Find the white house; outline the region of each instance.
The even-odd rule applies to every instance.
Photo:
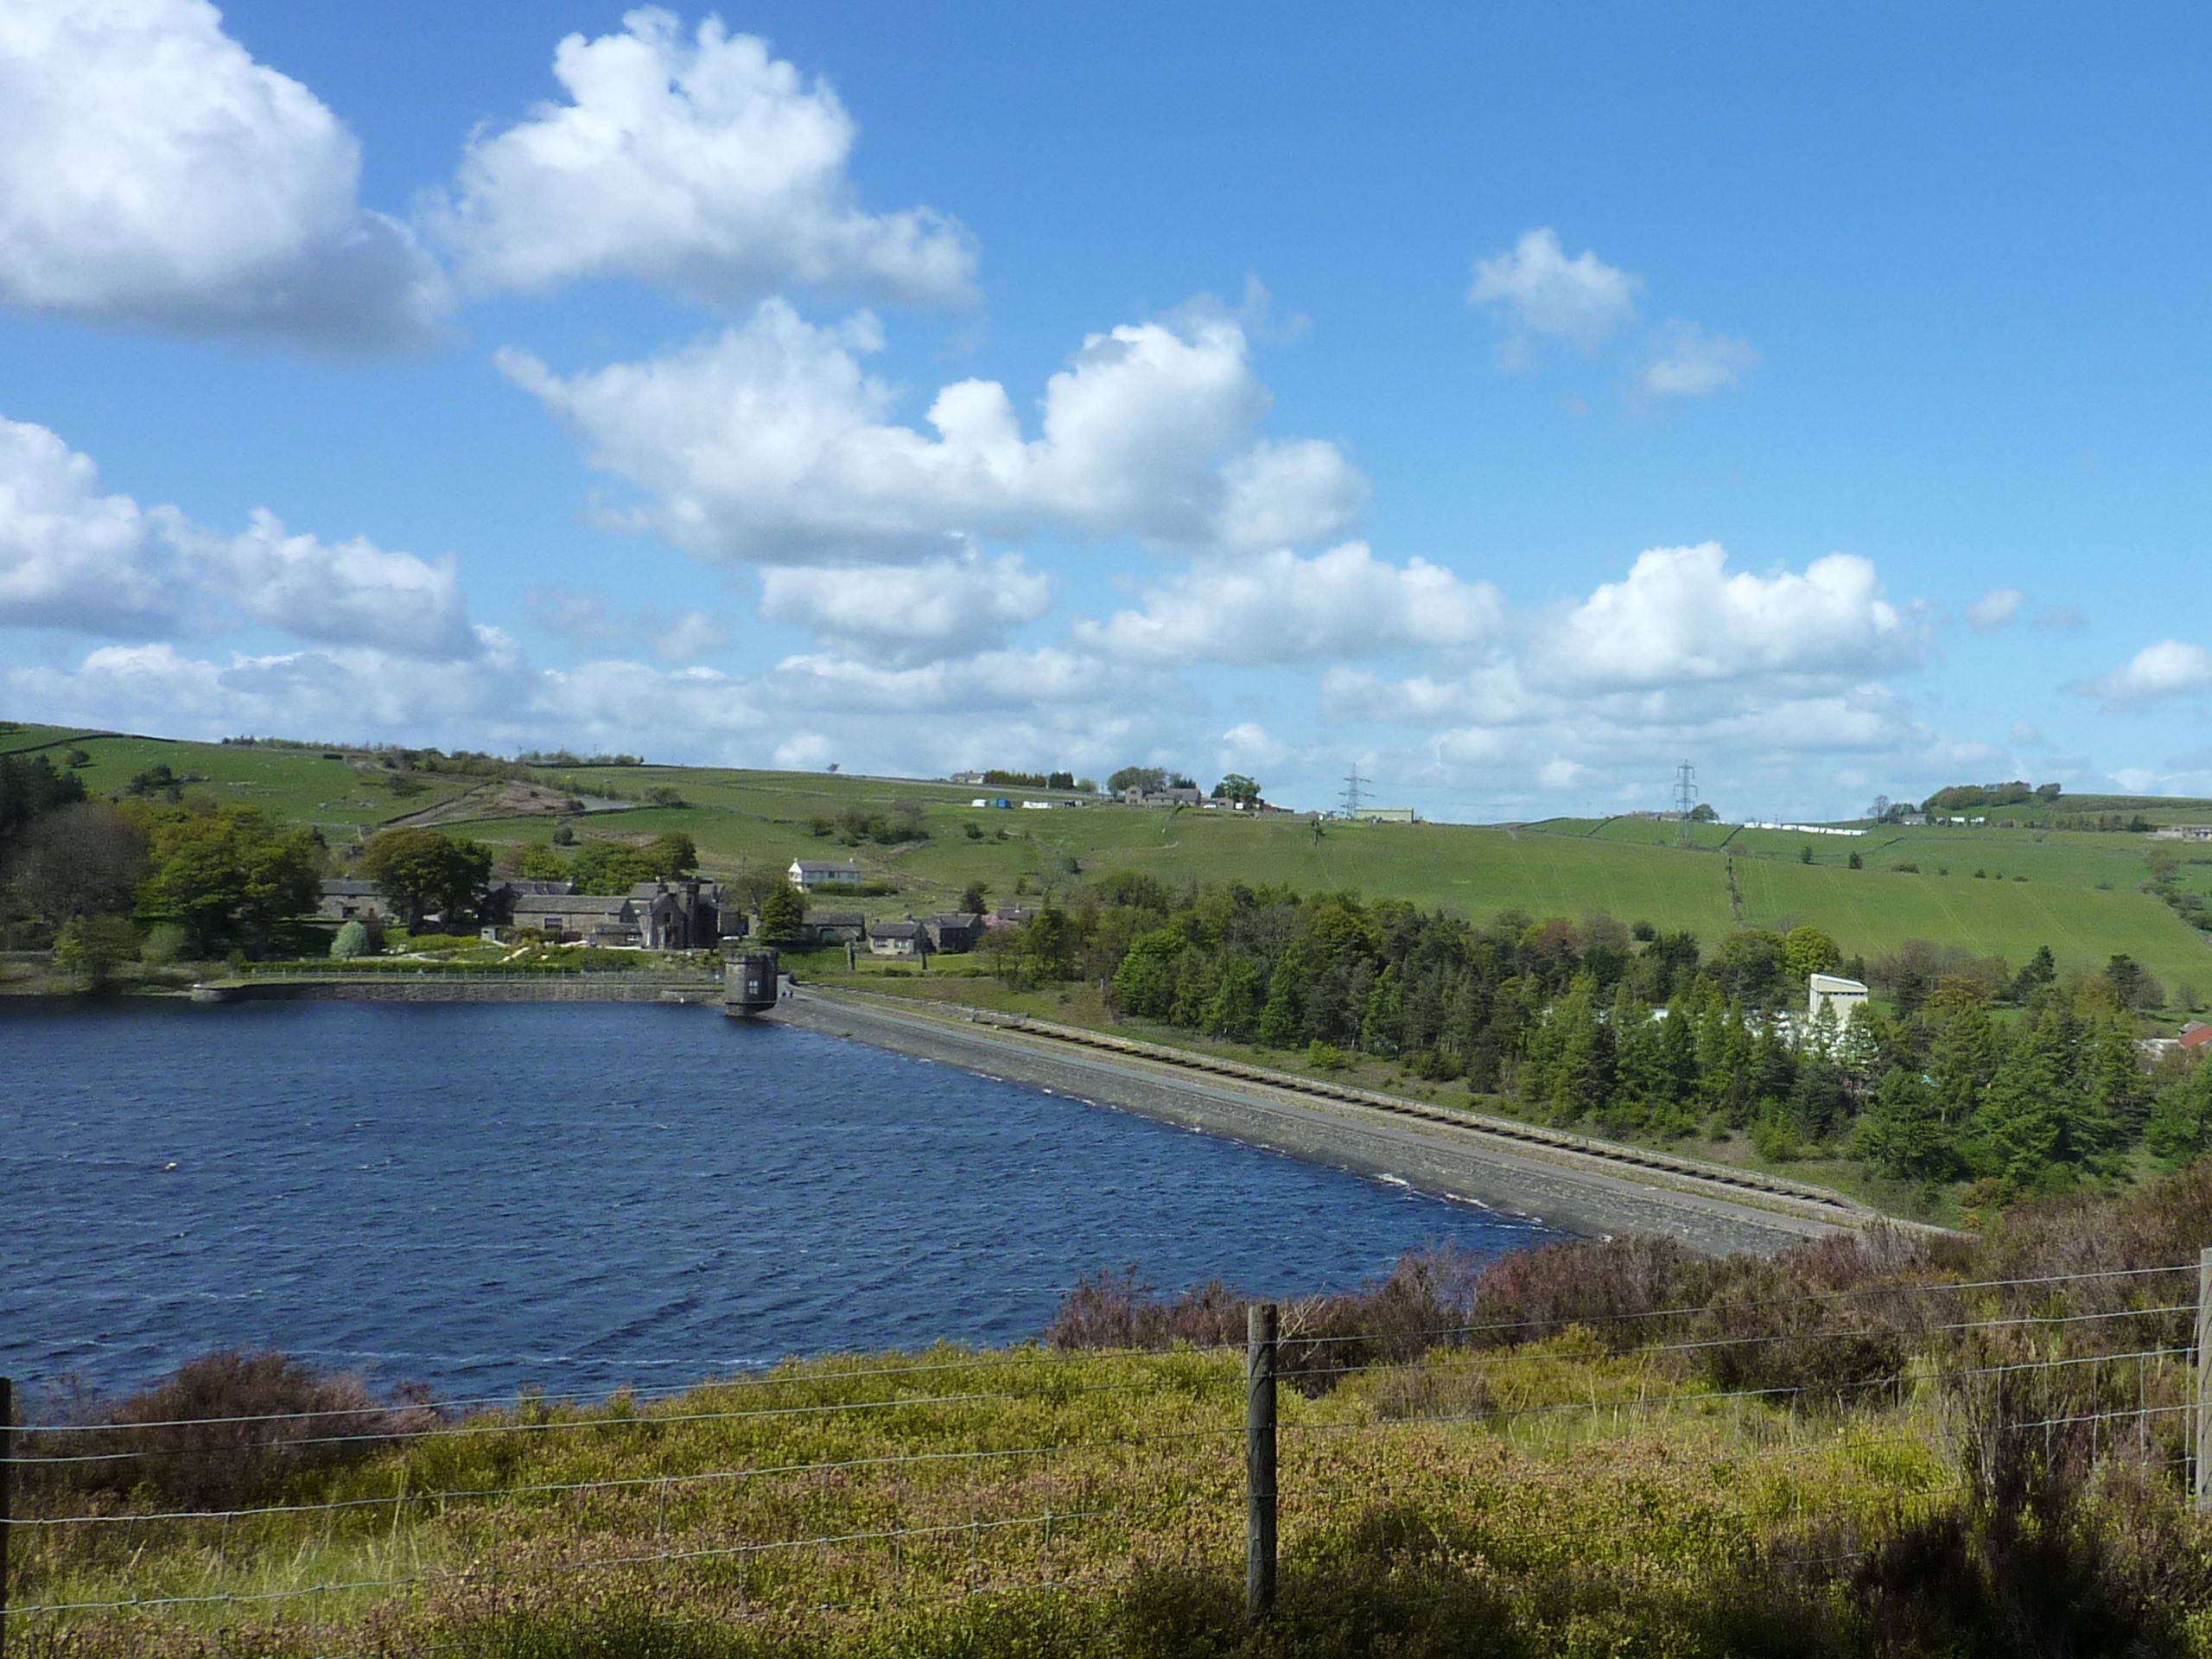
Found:
[[[1816,972],[1808,976],[1808,1020],[1817,1020],[1824,1005],[1834,1009],[1839,1030],[1847,1026],[1853,1012],[1866,1001],[1869,988],[1864,983],[1853,979]]]
[[[804,893],[826,884],[857,885],[861,878],[861,868],[852,861],[815,861],[793,859],[787,873],[791,883]]]

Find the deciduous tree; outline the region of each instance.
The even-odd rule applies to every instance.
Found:
[[[404,911],[410,929],[419,926],[426,914],[439,913],[449,929],[474,910],[487,881],[492,861],[491,850],[478,843],[459,840],[431,828],[404,828],[382,831],[371,841],[362,858],[362,869],[393,905]]]
[[[139,827],[105,802],[79,801],[45,813],[33,823],[21,838],[10,868],[12,879],[27,907],[57,927],[73,918],[125,912],[135,887],[146,871],[146,839]]]

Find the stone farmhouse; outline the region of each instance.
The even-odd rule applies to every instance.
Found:
[[[537,931],[555,941],[667,950],[709,950],[747,931],[746,918],[738,907],[723,904],[717,882],[689,876],[671,882],[646,881],[620,895],[579,894],[566,880],[515,880],[495,882],[484,893],[477,906],[486,937],[499,938],[517,931]],[[377,932],[401,911],[371,880],[334,877],[322,881],[317,916],[330,922],[359,920]]]
[[[511,913],[513,931],[542,932],[550,941],[612,947],[640,945],[642,938],[638,906],[630,896],[571,893],[562,894],[531,894],[517,899]]]
[[[806,861],[794,858],[787,872],[792,884],[803,892],[810,892],[823,885],[857,885],[862,878],[859,865],[850,861]]]
[[[948,954],[964,954],[975,950],[984,931],[984,918],[981,914],[970,912],[936,913],[921,919],[931,950]]]
[[[868,951],[874,956],[912,957],[928,955],[929,944],[925,931],[919,922],[906,920],[876,920],[868,925],[867,933]]]
[[[327,878],[321,883],[321,897],[317,912],[319,918],[334,921],[388,919],[395,912],[374,881],[351,878]]]
[[[637,910],[642,944],[648,949],[672,950],[713,949],[725,938],[741,937],[746,931],[744,918],[734,906],[724,907],[715,882],[687,877],[674,882],[642,882],[634,886],[629,897]]]

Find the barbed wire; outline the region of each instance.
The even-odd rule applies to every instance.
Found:
[[[140,1431],[171,1427],[335,1418],[403,1412],[512,1408],[622,1397],[650,1405],[707,1390],[785,1387],[950,1371],[1050,1366],[1071,1351],[1098,1357],[1221,1357],[1243,1351],[1242,1344],[1221,1343],[1160,1349],[1032,1350],[962,1358],[786,1376],[767,1371],[716,1378],[669,1389],[641,1391],[628,1386],[556,1393],[518,1390],[499,1395],[214,1417],[117,1422],[44,1422],[16,1424],[19,1434],[54,1434]],[[2196,1262],[1965,1281],[1881,1281],[1834,1290],[1725,1304],[1723,1311],[1732,1313],[1840,1300],[1876,1298],[1893,1294],[1930,1294],[2059,1284],[2197,1271]],[[1519,1329],[1587,1326],[1709,1314],[1715,1310],[1710,1303],[1610,1313],[1587,1312],[1508,1320],[1465,1323],[1389,1332],[1282,1333],[1282,1344],[1317,1344],[1484,1334]],[[2016,1316],[2018,1323],[2056,1323],[2193,1310],[2194,1303],[2089,1313]],[[658,1367],[687,1363],[671,1360],[626,1362]]]
[[[2158,1274],[2196,1272],[2199,1265],[2192,1263],[1971,1281],[1907,1282],[1880,1281],[1836,1290],[1722,1304],[1718,1311],[1732,1313],[1855,1298],[1868,1300],[1897,1294],[1942,1294],[2096,1281]],[[1694,1317],[1715,1313],[1715,1305],[1709,1303],[1605,1313],[1573,1313],[1508,1320],[1421,1328],[1391,1334],[1397,1338],[1477,1335],[1510,1330],[1607,1325],[1641,1320]],[[1307,1336],[1285,1331],[1280,1340],[1315,1344],[1376,1339],[1370,1333],[1329,1333]],[[1294,1301],[1285,1311],[1295,1310]]]
[[[1668,1415],[1709,1416],[1732,1402],[1842,1402],[1871,1393],[1895,1393],[1898,1416],[1855,1415],[1837,1420],[1847,1427],[1833,1436],[1794,1435],[1785,1445],[1758,1442],[1764,1428],[1741,1448],[1746,1457],[1782,1458],[1793,1452],[1809,1460],[1840,1451],[1851,1457],[1892,1448],[1910,1448],[1950,1459],[1962,1432],[1948,1414],[1895,1433],[1868,1434],[1848,1426],[1890,1427],[1919,1419],[1904,1415],[1908,1399],[1930,1389],[1948,1390],[1971,1382],[2028,1373],[2058,1373],[2082,1367],[2138,1366],[2137,1405],[2088,1408],[2114,1392],[2101,1371],[2085,1385],[1996,1398],[2041,1406],[2045,1415],[2001,1419],[2007,1433],[2045,1433],[2112,1424],[2107,1454],[2158,1471],[2193,1469],[2193,1458],[2152,1457],[2175,1444],[2169,1434],[2150,1435],[2151,1424],[2196,1412],[2194,1400],[2175,1404],[2157,1363],[2197,1357],[2194,1343],[2139,1344],[2112,1352],[2073,1352],[2073,1342],[2028,1343],[2029,1356],[1980,1364],[1953,1363],[1988,1350],[1936,1341],[1983,1332],[2063,1332],[2197,1312],[2196,1303],[2160,1300],[2152,1305],[2043,1313],[2005,1313],[1924,1324],[1883,1310],[1897,1299],[2137,1279],[2196,1270],[2194,1262],[1967,1281],[1870,1285],[1740,1303],[1452,1325],[1412,1331],[1335,1331],[1308,1337],[1287,1331],[1275,1338],[1276,1377],[1293,1385],[1369,1373],[1394,1373],[1412,1380],[1500,1371],[1529,1357],[1522,1351],[1452,1351],[1309,1368],[1298,1364],[1298,1357],[1356,1342],[1390,1348],[1413,1341],[1535,1328],[1551,1330],[1673,1318],[1726,1319],[1765,1309],[1856,1302],[1868,1310],[1865,1323],[1817,1321],[1814,1330],[1764,1330],[1645,1344],[1602,1357],[1623,1365],[1669,1356],[1789,1344],[1894,1337],[1907,1344],[1895,1366],[1879,1375],[1732,1389],[1705,1389],[1663,1376],[1662,1391],[1613,1399],[1595,1398],[1507,1407],[1479,1406],[1334,1421],[1303,1418],[1295,1408],[1274,1426],[1284,1437],[1395,1433],[1460,1424],[1505,1430],[1522,1421],[1581,1418],[1597,1430],[1610,1413],[1616,1434],[1626,1421],[1643,1425]],[[1095,1465],[1078,1474],[1076,1507],[1054,1509],[1052,1476],[1054,1462],[1242,1439],[1248,1428],[1240,1412],[1236,1421],[1155,1433],[1059,1440],[1033,1436],[1025,1444],[995,1446],[972,1444],[932,1450],[762,1462],[757,1465],[516,1484],[448,1487],[219,1510],[128,1510],[2,1517],[9,1528],[41,1529],[43,1537],[65,1538],[64,1529],[205,1523],[229,1528],[347,1511],[391,1511],[395,1539],[403,1516],[436,1508],[514,1499],[553,1498],[611,1493],[662,1497],[661,1516],[653,1530],[665,1531],[669,1493],[752,1481],[822,1479],[826,1506],[809,1518],[848,1518],[826,1505],[832,1475],[922,1467],[996,1471],[1030,1459],[1044,1461],[1046,1503],[1042,1510],[838,1531],[827,1528],[808,1535],[624,1550],[624,1542],[644,1541],[642,1522],[626,1536],[622,1522],[645,1510],[608,1505],[593,1510],[600,1524],[586,1529],[580,1503],[570,1536],[614,1544],[617,1552],[566,1560],[483,1564],[379,1575],[374,1544],[357,1563],[371,1570],[356,1577],[340,1574],[310,1582],[241,1589],[18,1603],[10,1612],[66,1618],[127,1611],[284,1604],[307,1598],[346,1596],[550,1574],[601,1572],[721,1559],[747,1560],[775,1554],[965,1535],[976,1538],[1025,1528],[1046,1528],[1048,1567],[1052,1526],[1197,1511],[1217,1497],[1212,1491],[1236,1465],[1192,1464],[1173,1502],[1083,1505],[1079,1498],[1115,1495],[1117,1486],[1141,1497],[1147,1489],[1138,1465]],[[231,1456],[279,1455],[310,1446],[399,1446],[429,1440],[461,1441],[521,1433],[681,1427],[719,1423],[833,1421],[858,1414],[915,1409],[922,1412],[1021,1403],[1058,1408],[1094,1396],[1173,1392],[1194,1412],[1242,1404],[1241,1369],[1220,1363],[1240,1351],[1243,1344],[1221,1344],[1148,1351],[1088,1351],[1076,1357],[1039,1349],[789,1375],[760,1374],[726,1379],[644,1399],[626,1388],[613,1394],[618,1413],[454,1421],[424,1415],[480,1405],[520,1414],[563,1403],[609,1399],[591,1394],[502,1395],[434,1407],[402,1402],[382,1405],[104,1424],[17,1425],[14,1446],[41,1436],[60,1439],[91,1433],[240,1429],[258,1424],[300,1424],[314,1429],[333,1421],[391,1414],[401,1426],[362,1432],[308,1434],[218,1446],[140,1446],[105,1452],[10,1455],[4,1462],[24,1468],[143,1460],[204,1461]],[[893,1395],[886,1397],[785,1403],[785,1395],[816,1388],[963,1373],[1013,1382],[1014,1375],[1027,1373],[1015,1386]],[[1964,1481],[1951,1486],[1909,1485],[1909,1490],[1839,1493],[1834,1508],[1847,1542],[1908,1503],[1925,1503],[1969,1488]],[[1291,1514],[1375,1498],[1379,1484],[1370,1477],[1340,1484],[1325,1478],[1281,1492]],[[1065,1369],[1103,1358],[1160,1362],[1163,1370],[1133,1379],[1073,1382]],[[991,1493],[1034,1492],[987,1474],[968,1484],[925,1484],[903,1489],[973,1503]],[[1861,1558],[1883,1544],[1878,1540],[1858,1549],[1823,1554],[1765,1556],[1774,1567],[1808,1571]],[[704,1405],[722,1389],[737,1390],[736,1401],[758,1398],[778,1402],[754,1405],[715,1402],[717,1408],[656,1413],[631,1408],[688,1399]],[[1026,1580],[955,1592],[962,1595],[1044,1590],[1063,1580]],[[837,1606],[809,1599],[764,1602],[763,1611],[838,1611]],[[1383,1477],[1378,1490],[1418,1491],[1426,1477],[1419,1472]],[[467,1539],[475,1523],[464,1510],[449,1533],[410,1534],[410,1537]],[[1752,1417],[1754,1425],[1818,1421],[1815,1416]],[[125,1536],[130,1570],[136,1570],[146,1547]],[[893,1592],[886,1588],[847,1606],[880,1605]],[[899,1489],[857,1484],[841,1490],[853,1494]],[[229,1569],[219,1554],[213,1575],[219,1584]],[[196,1535],[182,1531],[161,1540],[164,1547]],[[75,1559],[65,1546],[57,1545],[53,1562]],[[2155,1335],[2140,1329],[2123,1332],[2120,1340]],[[1211,1383],[1224,1383],[1220,1402],[1211,1401]],[[919,1593],[902,1588],[896,1592],[902,1602]],[[2085,1436],[2092,1458],[2098,1456],[2094,1436]],[[1912,1477],[1909,1468],[1896,1481],[1904,1487]],[[1198,1369],[1168,1369],[1194,1360]],[[308,1558],[303,1544],[294,1570]],[[1838,1534],[1820,1535],[1814,1548]]]
[[[1474,1422],[1492,1425],[1534,1417],[1674,1409],[1680,1410],[1726,1402],[1810,1395],[1819,1397],[1874,1389],[1896,1389],[1907,1382],[1937,1382],[2075,1365],[2162,1357],[2190,1353],[2194,1350],[2166,1348],[2119,1354],[1939,1371],[1910,1377],[1901,1374],[1816,1383],[1771,1385],[1764,1388],[1638,1396],[1637,1400],[1579,1402],[1541,1407],[1485,1408],[1437,1414],[1415,1414],[1383,1419],[1326,1422],[1279,1421],[1278,1433],[1338,1433],[1414,1425]],[[2095,1416],[2123,1420],[2162,1411],[2194,1409],[2193,1405],[2116,1410]],[[2025,1427],[2048,1426],[2040,1420]]]
[[[634,1414],[481,1424],[466,1422],[376,1432],[291,1438],[268,1445],[268,1450],[352,1444],[398,1444],[429,1439],[459,1439],[520,1433],[666,1427],[898,1409],[901,1408],[1033,1401],[1052,1403],[1070,1397],[1152,1391],[1150,1383],[1122,1382],[1049,1389],[1034,1392],[994,1391],[900,1395],[894,1398],[656,1415]],[[145,1448],[90,1453],[11,1455],[0,1462],[21,1467],[207,1456],[206,1450],[189,1448]]]
[[[165,1607],[270,1603],[319,1595],[579,1572],[701,1560],[744,1558],[794,1549],[998,1531],[1010,1529],[1161,1513],[1183,1507],[1176,1503],[1093,1510],[1045,1511],[1021,1516],[946,1522],[912,1528],[894,1528],[588,1559],[582,1560],[507,1567],[471,1568],[391,1577],[325,1581],[280,1589],[26,1605],[10,1607],[10,1613],[53,1615]]]
[[[1243,1439],[1246,1427],[1239,1423],[1161,1434],[1044,1443],[999,1448],[969,1448],[929,1452],[901,1453],[594,1480],[474,1488],[437,1489],[294,1504],[277,1504],[236,1509],[116,1512],[21,1517],[4,1523],[22,1528],[174,1522],[234,1521],[497,1497],[542,1496],[623,1490],[642,1491],[792,1475],[812,1475],[866,1468],[1063,1457],[1106,1450],[1137,1450],[1218,1438]]]
[[[2063,1317],[2046,1321],[2031,1318],[1959,1322],[1927,1327],[1921,1332],[1891,1332],[1879,1324],[1826,1330],[1769,1332],[1744,1336],[1705,1338],[1671,1343],[1644,1344],[1605,1357],[1624,1362],[1652,1356],[1787,1343],[1848,1339],[1889,1334],[1923,1336],[2014,1327],[2021,1325],[2065,1324],[2195,1311],[2192,1304]],[[1505,1369],[1526,1363],[1529,1356],[1516,1351],[1438,1357],[1432,1354],[1402,1359],[1386,1358],[1340,1366],[1310,1368],[1294,1363],[1278,1366],[1281,1376],[1295,1381],[1382,1371],[1427,1369],[1433,1371]],[[1303,1338],[1281,1338],[1278,1348],[1294,1346]],[[2194,1353],[2193,1345],[2170,1351]],[[2082,1357],[2117,1358],[2119,1355]]]
[[[17,1433],[52,1435],[340,1418],[429,1411],[442,1413],[475,1409],[527,1409],[536,1406],[610,1402],[620,1396],[644,1405],[727,1389],[780,1388],[975,1370],[1010,1369],[1046,1370],[1065,1362],[1069,1351],[1039,1348],[963,1359],[778,1376],[768,1371],[706,1380],[660,1390],[640,1390],[628,1387],[552,1393],[520,1389],[499,1395],[448,1400],[398,1401],[376,1404],[209,1417],[148,1420],[118,1422],[29,1422],[15,1425]],[[1166,1350],[1083,1351],[1117,1357],[1136,1355],[1163,1359],[1188,1357],[1210,1357],[1243,1353],[1244,1344],[1181,1346]],[[639,1363],[672,1366],[684,1362],[672,1360]]]

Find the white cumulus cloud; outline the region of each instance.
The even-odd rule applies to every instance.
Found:
[[[774,56],[763,39],[730,33],[711,15],[687,38],[674,14],[648,7],[626,13],[621,32],[591,39],[571,34],[556,46],[553,71],[569,101],[539,107],[515,125],[472,139],[450,191],[429,204],[427,219],[475,289],[538,289],[575,279],[620,275],[645,278],[711,304],[750,303],[793,284],[854,291],[901,301],[952,303],[971,297],[975,251],[958,224],[925,207],[880,214],[860,208],[846,170],[855,124],[832,90]]]
[[[1212,308],[1193,308],[1173,321],[1128,325],[1087,338],[1071,365],[1046,383],[1038,435],[1026,436],[1008,392],[997,382],[970,379],[942,388],[927,410],[928,432],[893,421],[893,388],[864,371],[860,358],[881,348],[880,329],[865,313],[835,328],[812,326],[782,300],[769,300],[743,324],[652,359],[562,377],[524,352],[502,352],[500,367],[577,433],[594,467],[628,481],[649,499],[624,522],[658,531],[700,556],[782,564],[877,561],[950,555],[969,536],[1020,537],[1043,528],[1096,537],[1134,534],[1159,543],[1249,548],[1321,538],[1343,527],[1364,496],[1364,480],[1327,444],[1270,445],[1253,435],[1268,402],[1238,321]]]
[[[2130,706],[2212,690],[2212,652],[2201,645],[2169,638],[2144,647],[2123,664],[2105,675],[2071,688],[2100,699],[2108,709]]]
[[[448,302],[446,282],[404,225],[358,204],[359,145],[344,124],[303,85],[258,62],[222,30],[220,13],[203,0],[10,0],[0,9],[0,302],[35,311],[193,334],[259,338],[334,351],[404,350],[429,341]]]
[[[1540,682],[1570,687],[1656,687],[1754,677],[1857,679],[1917,661],[1924,643],[1915,617],[1887,601],[1872,563],[1857,556],[1836,553],[1815,560],[1801,573],[1782,570],[1765,575],[1729,569],[1724,548],[1710,542],[1693,546],[1653,549],[1638,556],[1624,581],[1603,585],[1549,628],[1531,653],[1533,674]]]
[[[1503,316],[1510,329],[1504,351],[1508,367],[1525,364],[1531,340],[1538,337],[1559,338],[1585,350],[1595,347],[1634,317],[1640,278],[1603,262],[1590,250],[1568,258],[1554,230],[1545,226],[1524,232],[1511,249],[1477,261],[1466,299]]]
[[[0,419],[0,622],[128,637],[162,632],[178,626],[188,601],[144,512],[132,498],[102,493],[94,463],[42,426]]]
[[[1449,570],[1415,557],[1402,567],[1376,558],[1367,545],[1355,541],[1306,558],[1283,550],[1247,559],[1205,561],[1160,583],[1145,594],[1141,609],[1120,611],[1103,622],[1079,621],[1073,632],[1077,642],[1116,657],[1149,662],[1259,664],[1379,653],[1410,647],[1455,647],[1485,639],[1497,630],[1503,618],[1503,600],[1490,582],[1465,581]]]
[[[45,427],[0,418],[0,622],[117,638],[146,639],[243,623],[263,623],[312,641],[375,645],[422,658],[469,658],[479,649],[453,564],[385,550],[359,537],[335,544],[290,532],[271,513],[256,508],[245,531],[231,535],[201,527],[173,506],[143,508],[129,496],[102,493],[94,463]]]
[[[1018,553],[988,556],[971,550],[957,559],[938,559],[911,566],[866,568],[829,566],[767,567],[761,571],[763,618],[808,628],[843,652],[882,657],[904,666],[1002,645],[1008,630],[1041,617],[1050,604],[1051,581],[1044,573],[1028,569]]]

